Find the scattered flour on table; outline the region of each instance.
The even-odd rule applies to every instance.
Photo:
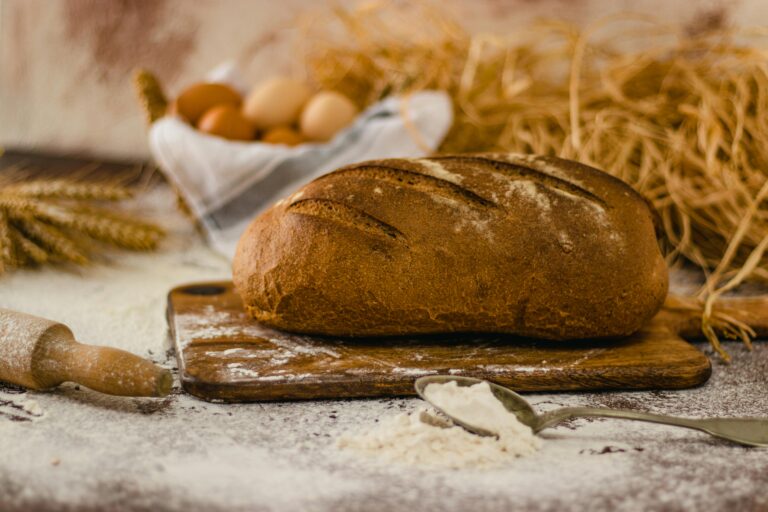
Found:
[[[26,412],[35,417],[39,417],[43,416],[44,410],[36,400],[28,399],[21,402],[22,409]]]
[[[350,463],[348,453],[338,450],[336,440],[342,432],[355,431],[372,418],[416,409],[417,399],[379,399],[250,404],[211,404],[182,393],[162,400],[110,397],[66,384],[52,393],[34,393],[0,385],[0,498],[4,510],[87,510],[110,509],[227,512],[234,510],[404,510],[582,510],[589,505],[594,510],[635,511],[639,509],[766,510],[766,450],[746,449],[708,438],[705,434],[659,425],[607,420],[576,420],[541,433],[546,441],[535,455],[515,459],[498,469],[442,471],[398,464],[373,464],[364,456]],[[165,296],[169,288],[186,282],[228,278],[229,265],[206,248],[187,221],[174,212],[175,195],[166,192],[166,210],[159,217],[172,234],[159,252],[140,254],[121,252],[111,265],[95,265],[74,271],[53,267],[5,274],[0,285],[0,305],[68,323],[83,342],[107,344],[161,360],[166,349]],[[713,378],[703,387],[677,391],[533,394],[526,396],[539,411],[568,406],[609,406],[688,416],[761,416],[768,408],[765,386],[768,369],[768,343],[761,342],[750,353],[738,343],[726,344],[735,361],[728,367],[713,360]],[[700,282],[674,271],[673,287],[696,289]],[[45,412],[40,422],[22,408],[31,396]],[[295,350],[285,339],[284,350]]]
[[[471,386],[458,386],[455,381],[444,384],[430,384],[425,390],[425,395],[447,413],[467,423],[498,434],[498,438],[475,435],[433,414],[426,409],[420,409],[410,414],[399,414],[385,419],[369,432],[342,435],[337,443],[340,448],[408,465],[444,468],[472,468],[481,469],[501,467],[518,457],[531,455],[541,447],[541,441],[529,428],[518,421],[494,396],[489,385],[485,382]]]

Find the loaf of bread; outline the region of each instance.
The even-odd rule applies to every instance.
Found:
[[[556,158],[509,154],[467,154],[417,159],[394,159],[364,162],[339,169],[316,180],[276,204],[253,221],[240,240],[234,263],[234,283],[248,311],[258,322],[288,331],[341,336],[369,336],[459,332],[493,332],[555,340],[620,337],[635,332],[659,310],[667,293],[668,273],[655,236],[653,213],[644,199],[625,183],[601,171],[576,162]]]

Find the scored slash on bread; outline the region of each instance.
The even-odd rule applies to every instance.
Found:
[[[511,155],[506,155],[506,159],[501,158],[497,159],[487,156],[478,156],[472,155],[432,157],[430,161],[439,162],[444,161],[459,165],[476,164],[490,166],[493,170],[514,180],[529,179],[535,180],[539,183],[552,189],[556,189],[566,193],[570,193],[601,204],[605,206],[605,201],[588,190],[567,180],[543,172],[530,164],[536,162],[546,163],[545,157],[540,157],[540,160],[532,160],[524,156]]]
[[[324,175],[256,218],[241,239],[234,262],[234,282],[249,312],[260,322],[284,330],[320,334],[358,336],[461,332],[500,332],[547,339],[627,336],[638,329],[660,308],[667,291],[667,271],[655,237],[652,212],[642,197],[621,181],[587,165],[552,157],[504,154],[469,154],[415,159],[391,159],[354,164]]]
[[[338,201],[327,199],[303,199],[291,203],[287,208],[288,212],[325,218],[366,233],[388,237],[401,242],[405,243],[405,236],[395,228],[379,220],[363,211]]]

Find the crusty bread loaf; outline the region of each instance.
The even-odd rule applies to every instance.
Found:
[[[258,322],[289,331],[334,335],[357,336],[455,332],[499,332],[554,340],[624,336],[636,331],[659,310],[668,290],[667,270],[655,237],[652,212],[643,198],[623,182],[592,167],[556,158],[507,154],[470,154],[419,159],[391,159],[350,165],[319,178],[257,217],[241,238],[234,262],[234,282],[248,311]]]

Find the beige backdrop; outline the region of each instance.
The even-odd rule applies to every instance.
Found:
[[[135,158],[148,155],[143,118],[134,98],[131,82],[131,70],[138,65],[154,70],[171,93],[194,81],[223,60],[239,60],[249,81],[280,72],[300,72],[291,42],[296,33],[292,23],[297,14],[312,9],[326,9],[334,5],[355,5],[353,1],[269,0],[0,0],[0,147],[18,148]],[[749,26],[768,21],[767,0],[446,0],[440,3],[459,17],[471,31],[507,32],[540,16],[557,16],[583,24],[610,13],[629,10],[647,12],[665,19],[690,24],[717,22]]]

